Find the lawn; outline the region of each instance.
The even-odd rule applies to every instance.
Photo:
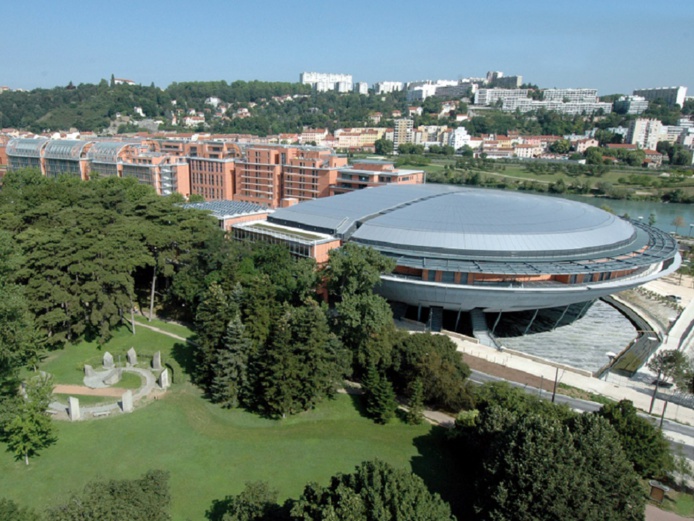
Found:
[[[57,422],[58,442],[31,461],[28,467],[0,448],[0,488],[3,496],[39,508],[67,500],[70,492],[81,489],[88,481],[98,478],[135,478],[151,468],[170,471],[173,520],[201,519],[213,500],[239,492],[247,481],[266,480],[279,491],[281,498],[297,497],[309,480],[324,483],[336,472],[349,472],[361,461],[377,457],[398,466],[412,469],[427,479],[433,488],[452,494],[455,482],[449,478],[454,466],[440,451],[443,435],[428,425],[410,426],[396,419],[386,426],[377,425],[360,414],[358,400],[345,394],[324,402],[315,410],[280,421],[265,419],[243,411],[221,409],[202,398],[198,389],[180,377],[166,395],[131,414],[75,423]],[[135,337],[123,328],[102,348],[86,342],[51,355],[42,368],[54,373],[59,383],[71,383],[81,379],[80,363],[100,356],[107,349],[117,361],[131,345],[142,355],[161,350],[164,361],[173,361],[172,350],[182,362],[187,349],[173,339],[139,328]]]

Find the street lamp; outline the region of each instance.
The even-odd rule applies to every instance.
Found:
[[[609,373],[612,365],[617,355],[616,353],[609,351],[604,354],[608,357],[607,371],[606,369],[605,376],[605,382],[609,381],[608,380]]]

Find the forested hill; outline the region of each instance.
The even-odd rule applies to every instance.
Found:
[[[162,119],[169,125],[173,114],[185,115],[191,110],[203,113],[211,131],[249,133],[260,135],[300,131],[304,126],[334,129],[349,126],[364,126],[370,113],[379,111],[389,116],[392,110],[406,110],[404,92],[385,96],[366,96],[355,94],[313,93],[310,86],[284,82],[236,81],[230,84],[225,81],[173,83],[165,89],[154,86],[125,85],[101,80],[100,84],[84,84],[28,91],[8,91],[0,94],[0,127],[25,129],[36,132],[75,129],[99,132],[108,127],[117,114],[142,119],[134,108],[139,107],[147,118]],[[204,103],[207,98],[218,98],[231,114],[240,108],[250,109],[251,118],[215,117],[215,106]],[[296,96],[287,101],[272,99],[283,96]]]

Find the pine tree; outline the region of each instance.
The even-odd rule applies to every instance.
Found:
[[[224,407],[235,408],[243,401],[243,395],[247,390],[248,380],[247,369],[249,358],[251,354],[252,344],[245,336],[245,329],[237,313],[229,324],[226,331],[223,346],[216,354],[216,359],[212,369],[213,375],[210,387],[210,394],[213,400]]]
[[[367,371],[367,374],[362,383],[366,404],[366,413],[378,423],[387,423],[390,419],[394,417],[397,406],[396,396],[391,383],[385,376],[378,371],[374,365],[370,365]]]
[[[197,311],[195,319],[195,327],[198,337],[196,344],[196,371],[195,378],[198,383],[207,386],[211,384],[214,372],[213,367],[216,360],[216,355],[220,348],[226,329],[228,320],[232,309],[228,297],[218,283],[212,283],[208,289]]]
[[[423,401],[424,397],[424,388],[421,379],[416,379],[412,385],[411,400],[410,398],[409,410],[407,414],[407,421],[409,424],[416,425],[421,424],[423,420],[423,413],[424,405]]]
[[[256,406],[267,415],[284,418],[288,415],[301,409],[299,403],[300,389],[298,376],[301,371],[300,363],[293,351],[291,333],[289,311],[285,310],[274,327],[269,340],[265,347],[257,354],[255,366],[257,372],[255,376],[256,387],[255,391]]]

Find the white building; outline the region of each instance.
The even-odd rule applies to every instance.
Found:
[[[522,99],[529,99],[528,97],[529,89],[490,89],[480,88],[475,93],[474,104],[488,106],[493,105],[499,101],[505,104],[513,100]]]
[[[637,118],[631,122],[626,138],[626,142],[630,144],[635,144],[642,149],[646,149],[655,150],[663,132],[663,126],[660,120],[654,119]]]
[[[364,82],[358,82],[354,84],[354,92],[360,94],[364,95],[368,95],[368,90],[369,88],[368,83]]]
[[[352,75],[346,74],[320,73],[312,72],[304,72],[300,74],[300,82],[303,84],[311,85],[316,91],[321,92],[331,91],[332,90],[340,92],[351,92],[353,88],[353,84]]]
[[[687,87],[681,86],[676,87],[667,87],[643,89],[634,90],[632,94],[644,97],[647,101],[652,101],[657,99],[665,101],[670,106],[678,105],[682,107],[685,101],[687,93]]]
[[[461,126],[457,128],[450,134],[449,141],[449,145],[453,147],[456,151],[465,146],[470,146],[471,137],[467,131],[466,128]]]
[[[375,94],[386,94],[398,91],[404,90],[404,82],[386,81],[382,82],[378,82],[374,84],[374,90]]]
[[[630,115],[635,115],[642,114],[648,108],[649,102],[642,96],[632,95],[634,96],[622,96],[614,102],[614,108],[616,112],[618,112]]]
[[[598,102],[597,89],[575,88],[567,88],[565,89],[543,89],[543,101],[572,102]]]

